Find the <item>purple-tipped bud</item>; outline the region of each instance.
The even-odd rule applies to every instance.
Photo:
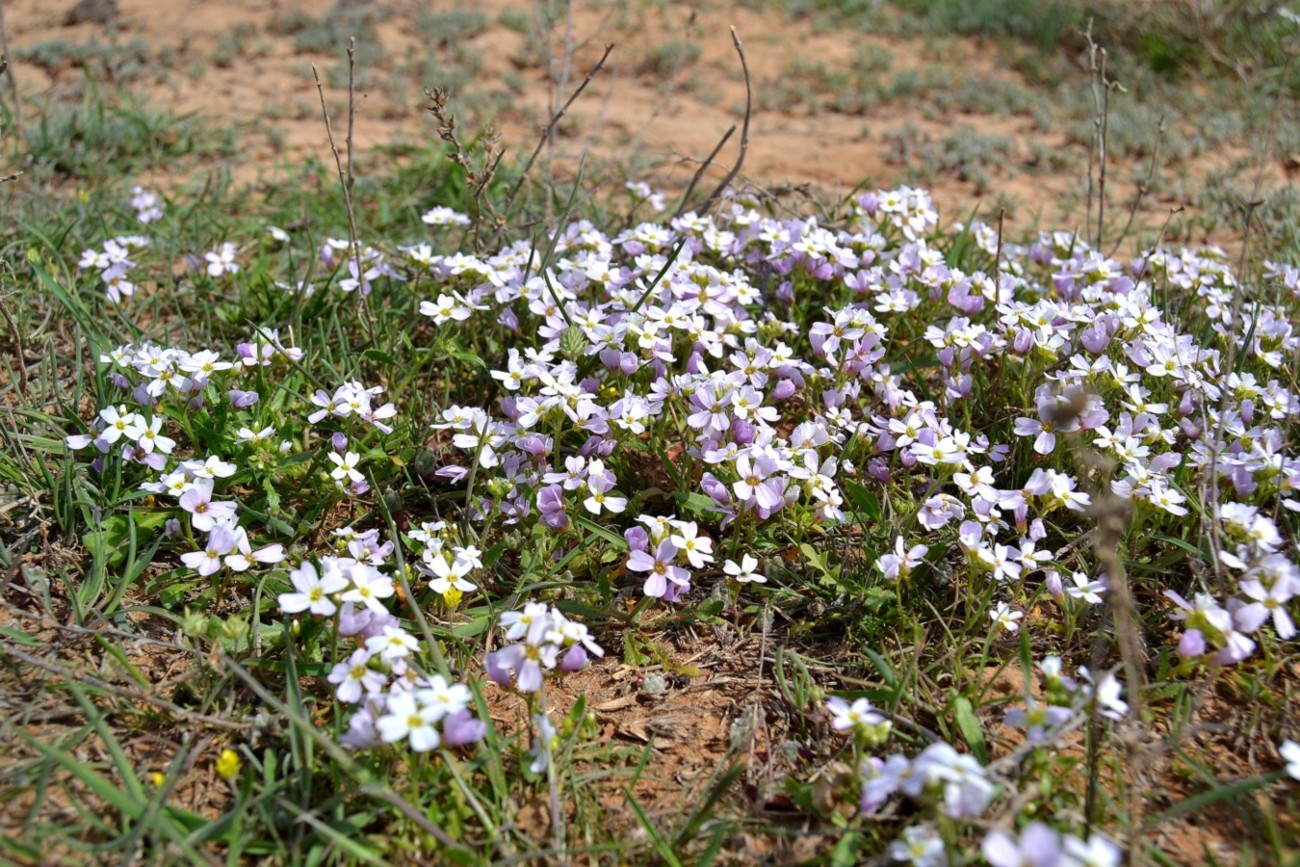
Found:
[[[774,402],[784,401],[793,395],[797,390],[796,384],[789,379],[780,379],[774,386],[770,394],[770,399]]]
[[[334,451],[341,453],[345,452],[349,441],[347,436],[342,432],[334,432],[331,438],[331,444]]]
[[[1049,594],[1054,598],[1058,600],[1064,598],[1065,594],[1063,583],[1060,573],[1055,570],[1051,570],[1047,572],[1044,582],[1044,587]]]
[[[1080,342],[1087,351],[1095,355],[1099,355],[1105,351],[1111,340],[1111,336],[1106,329],[1097,324],[1084,330],[1080,334]]]
[[[755,436],[755,429],[752,423],[745,419],[735,418],[732,422],[731,429],[733,437],[737,443],[743,446],[751,444],[754,440]]]
[[[639,526],[635,526],[627,529],[624,533],[624,537],[631,551],[640,551],[644,552],[648,550],[649,539],[647,530]]]
[[[1186,659],[1203,655],[1206,651],[1206,643],[1203,635],[1198,629],[1191,629],[1184,633],[1178,644],[1177,652],[1180,657]]]
[[[483,660],[485,670],[489,678],[500,687],[509,689],[513,686],[509,667],[503,664],[499,657],[500,651],[486,654]]]
[[[579,454],[584,457],[593,457],[606,458],[611,455],[616,445],[614,440],[593,435],[587,440],[579,450]]]
[[[468,474],[468,470],[457,465],[447,465],[435,471],[434,476],[440,479],[456,483],[464,479]]]
[[[1012,347],[1014,352],[1021,355],[1027,354],[1033,346],[1033,338],[1031,332],[1025,329],[1020,329],[1015,335],[1012,342]]]
[[[573,645],[561,658],[558,665],[560,670],[567,673],[571,673],[579,671],[586,667],[588,660],[588,656],[584,648],[580,645]]]
[[[731,498],[727,486],[710,473],[706,472],[703,476],[700,483],[703,491],[716,503],[723,506],[731,504]]]
[[[883,483],[888,483],[891,478],[888,462],[882,457],[874,457],[868,460],[867,467],[868,474],[874,479]]]
[[[358,610],[353,602],[345,602],[340,610],[337,629],[339,634],[346,637],[360,634],[369,628],[373,615],[372,611],[364,606]]]
[[[537,505],[542,523],[547,526],[558,531],[567,530],[569,523],[565,509],[563,488],[559,485],[551,485],[541,489],[537,496]]]
[[[617,349],[611,348],[601,350],[598,357],[601,362],[609,372],[614,373],[620,372],[623,353]]]
[[[664,602],[675,602],[689,591],[690,587],[689,582],[684,585],[680,585],[674,582],[669,581],[663,597]]]
[[[236,409],[241,409],[249,407],[257,403],[260,399],[260,395],[254,391],[245,391],[237,389],[233,389],[228,392],[228,398],[232,407]]]
[[[520,330],[520,326],[518,318],[514,311],[509,308],[504,308],[498,315],[498,323],[502,325],[512,332],[518,334]]]
[[[486,733],[486,724],[475,716],[467,709],[462,709],[445,717],[442,723],[442,743],[449,746],[461,746],[476,742],[482,739]]]
[[[543,457],[549,454],[551,447],[550,438],[542,435],[535,434],[531,434],[520,438],[516,442],[516,446],[522,451],[534,457]]]

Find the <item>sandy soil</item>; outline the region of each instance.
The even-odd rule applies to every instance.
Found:
[[[1045,133],[1027,110],[981,113],[963,108],[921,114],[913,101],[828,110],[818,102],[819,88],[849,86],[842,75],[863,57],[886,57],[878,75],[933,75],[935,69],[951,70],[953,85],[987,89],[1024,84],[1021,76],[1000,66],[993,48],[966,39],[921,40],[825,29],[824,23],[707,0],[690,3],[578,2],[548,24],[536,4],[514,0],[482,0],[476,3],[350,0],[335,4],[297,0],[122,0],[107,24],[66,22],[74,0],[10,0],[5,8],[11,44],[18,54],[51,40],[145,46],[158,60],[130,86],[154,105],[196,116],[239,135],[238,156],[230,166],[237,181],[251,182],[305,156],[330,159],[311,67],[320,70],[336,120],[346,115],[346,34],[362,29],[355,139],[363,172],[365,149],[377,144],[426,141],[436,134],[424,106],[423,88],[454,84],[452,105],[462,130],[495,123],[510,154],[521,157],[532,150],[539,131],[612,43],[609,59],[558,127],[558,134],[543,156],[542,169],[571,176],[582,156],[670,190],[680,190],[732,125],[738,127],[708,172],[719,178],[736,162],[747,91],[730,28],[742,39],[755,101],[741,177],[759,185],[814,192],[825,200],[845,195],[860,184],[889,185],[910,178],[931,188],[950,219],[966,215],[981,198],[991,219],[1005,206],[1012,225],[1075,219],[1085,179],[1086,147],[1060,132]],[[961,171],[901,166],[907,140],[942,138],[955,130],[1006,138],[1011,152],[988,161],[992,183],[977,184]],[[18,65],[21,88],[32,103],[84,88],[79,70]],[[1127,208],[1137,167],[1117,167],[1111,178],[1115,208]],[[1195,170],[1204,172],[1250,155],[1248,149],[1201,156]],[[338,19],[334,41],[304,38],[301,27],[328,21]],[[1150,195],[1141,216],[1162,221],[1175,200]],[[1050,172],[1035,169],[1044,152],[1065,156],[1074,168]],[[147,178],[166,185],[175,179],[175,167],[158,167]],[[481,18],[460,34],[443,27],[478,13]],[[808,100],[780,98],[801,88],[816,95]],[[872,83],[869,73],[852,78],[854,87]],[[1079,88],[1087,87],[1087,73],[1079,69]],[[368,30],[346,22],[369,21]]]

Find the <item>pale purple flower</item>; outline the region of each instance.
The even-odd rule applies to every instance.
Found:
[[[218,524],[228,524],[233,522],[236,512],[236,504],[232,502],[216,502],[212,501],[213,481],[209,478],[197,478],[188,489],[181,494],[179,504],[190,516],[191,525],[196,531],[209,532]]]
[[[347,703],[358,703],[364,695],[377,694],[383,687],[387,679],[382,672],[369,668],[368,664],[373,655],[366,648],[357,648],[347,660],[336,664],[328,676],[328,681],[338,686],[336,693],[338,700]]]
[[[745,503],[754,502],[760,509],[772,510],[783,504],[783,488],[777,485],[775,480],[769,478],[776,470],[776,463],[769,457],[763,454],[752,460],[748,455],[742,455],[737,459],[735,468],[739,478],[732,487],[738,500]]]
[[[208,576],[220,570],[222,563],[220,559],[235,549],[238,541],[233,531],[226,525],[221,524],[213,526],[203,550],[181,554],[181,561],[186,566],[197,570],[200,576]]]
[[[627,568],[631,571],[649,572],[643,590],[646,596],[659,598],[665,595],[669,581],[681,585],[689,581],[689,573],[684,569],[676,565],[677,549],[670,541],[665,540],[658,545],[653,555],[643,551],[631,551],[627,563]]]
[[[461,746],[476,742],[485,736],[487,728],[486,724],[467,709],[463,709],[448,714],[442,721],[442,743],[446,746]]]
[[[986,836],[981,845],[981,851],[991,867],[1061,867],[1062,841],[1061,834],[1040,822],[1035,821],[1026,826],[1020,833],[1018,840],[1006,831],[995,829]]]

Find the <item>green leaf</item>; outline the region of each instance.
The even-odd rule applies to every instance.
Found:
[[[1155,828],[1167,821],[1190,812],[1198,811],[1226,799],[1233,802],[1243,794],[1284,779],[1286,775],[1284,771],[1277,771],[1260,777],[1247,779],[1230,784],[1213,788],[1179,802],[1146,823],[1143,827],[1144,832]]]
[[[847,478],[841,480],[841,484],[849,498],[856,508],[873,521],[878,523],[881,519],[881,507],[878,497],[859,482]]]
[[[483,561],[485,568],[491,569],[499,562],[501,557],[508,547],[507,543],[503,541],[492,546],[483,554]]]
[[[864,652],[871,661],[881,676],[882,680],[892,689],[897,689],[899,682],[897,676],[892,667],[879,653],[869,648],[863,650]]]
[[[483,617],[456,626],[451,630],[456,637],[467,638],[478,636],[486,631],[491,621],[490,617]]]
[[[28,647],[39,647],[43,646],[43,642],[18,629],[11,627],[0,627],[0,634],[18,643]]]
[[[361,353],[363,358],[367,360],[395,367],[398,362],[392,355],[376,347],[372,347],[365,350]]]
[[[971,703],[965,696],[958,695],[954,701],[954,722],[961,733],[972,753],[983,764],[987,764],[987,748],[982,730]]]
[[[484,360],[474,352],[452,348],[448,350],[448,354],[454,358],[472,366],[485,370],[487,366]]]
[[[681,863],[677,858],[668,844],[659,833],[658,830],[646,815],[630,789],[624,786],[624,793],[627,801],[642,828],[650,838],[661,858],[671,867],[681,867]]]
[[[706,495],[694,492],[679,492],[674,494],[674,498],[684,510],[698,516],[708,515],[708,509],[714,505],[714,501]]]
[[[620,535],[606,528],[599,525],[584,517],[578,516],[575,519],[575,523],[609,543],[621,549],[626,549],[628,545],[625,539]]]

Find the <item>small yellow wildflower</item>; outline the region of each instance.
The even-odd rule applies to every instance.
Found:
[[[449,609],[453,610],[457,608],[463,596],[463,592],[453,584],[442,594],[445,603]]]
[[[216,773],[224,780],[229,782],[238,777],[242,769],[242,761],[235,750],[226,747],[220,754],[215,764]]]

